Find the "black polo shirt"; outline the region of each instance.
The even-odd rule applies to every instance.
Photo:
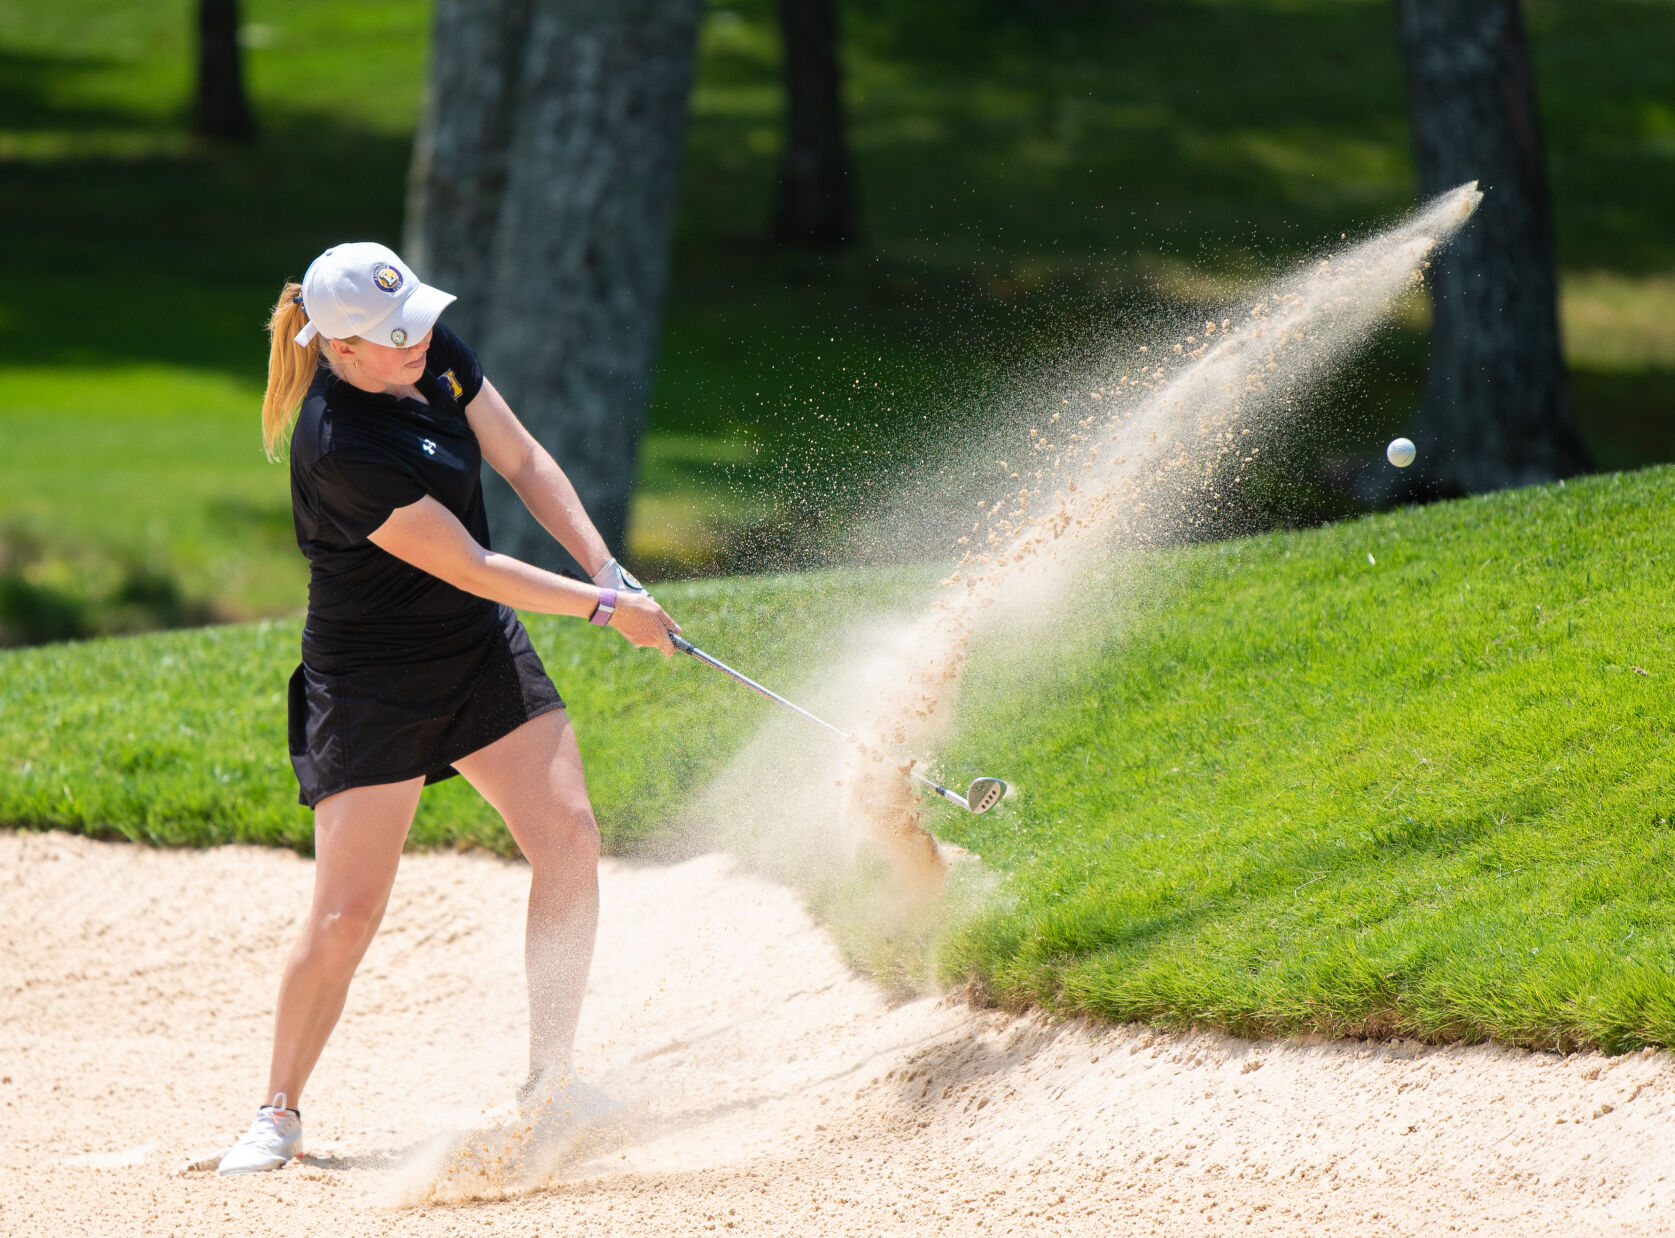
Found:
[[[366,539],[396,510],[430,494],[451,511],[482,546],[489,547],[489,532],[480,486],[481,450],[463,409],[480,391],[484,378],[475,352],[440,322],[434,327],[422,377],[415,385],[428,402],[367,392],[339,379],[323,364],[301,407],[291,441],[290,474],[297,543],[312,565],[304,656],[419,647],[441,633],[488,621],[496,607],[384,552]]]

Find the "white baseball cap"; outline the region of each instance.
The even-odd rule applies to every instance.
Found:
[[[310,321],[294,338],[297,344],[306,346],[318,335],[331,339],[358,337],[379,344],[402,348],[423,338],[455,296],[422,283],[392,249],[373,241],[341,244],[325,250],[310,265],[302,282],[302,303]]]

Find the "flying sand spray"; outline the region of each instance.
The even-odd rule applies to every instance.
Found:
[[[1333,364],[1364,344],[1407,291],[1422,284],[1430,255],[1469,218],[1482,196],[1472,183],[1436,198],[1384,233],[1317,257],[1260,291],[1247,305],[1182,331],[1178,341],[1118,345],[1057,390],[1022,393],[1019,403],[1036,406],[1028,440],[1019,436],[1004,451],[968,450],[961,457],[991,469],[976,485],[989,488],[976,518],[958,540],[964,551],[934,602],[913,622],[890,633],[883,649],[876,628],[855,636],[855,655],[832,666],[824,684],[853,694],[860,684],[872,719],[848,734],[813,720],[856,743],[838,782],[847,788],[846,829],[868,836],[899,872],[917,866],[921,891],[937,889],[949,855],[919,825],[914,779],[950,795],[894,752],[931,750],[950,719],[970,642],[983,616],[1015,638],[1051,615],[1094,560],[1191,539],[1240,506],[1247,469],[1296,416],[1305,395],[1331,374]],[[797,772],[777,770],[778,802],[817,806],[830,799],[831,767],[813,760]],[[746,755],[734,774],[759,788],[763,776]]]

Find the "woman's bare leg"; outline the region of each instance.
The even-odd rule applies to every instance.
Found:
[[[532,869],[526,928],[526,966],[530,1006],[530,1072],[570,1063],[597,928],[599,835],[587,793],[579,749],[565,711],[553,711],[529,721],[507,736],[454,765],[501,815]]]
[[[349,789],[321,801],[316,809],[314,898],[302,933],[287,962],[278,997],[268,1099],[282,1091],[294,1107],[342,1011],[351,980],[381,921],[424,780]]]

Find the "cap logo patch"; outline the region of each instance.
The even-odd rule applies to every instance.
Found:
[[[407,339],[407,332],[403,329],[398,327],[391,331],[390,336],[392,343],[397,347],[405,347]]]
[[[376,286],[386,293],[396,293],[403,285],[403,276],[397,269],[386,263],[378,263],[372,269],[372,279]]]

